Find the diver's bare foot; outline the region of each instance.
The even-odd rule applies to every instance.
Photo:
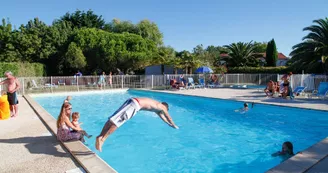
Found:
[[[104,138],[102,136],[98,136],[96,139],[96,146],[95,144],[96,149],[100,151],[101,153],[102,149],[102,146],[104,142],[102,139]]]
[[[17,115],[16,114],[12,114],[11,117],[12,118],[16,117]]]

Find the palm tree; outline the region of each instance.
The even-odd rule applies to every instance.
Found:
[[[158,49],[158,55],[155,56],[152,61],[153,64],[160,64],[165,65],[170,64],[170,61],[175,58],[175,51],[172,47],[168,46],[169,47],[161,46]]]
[[[188,73],[189,71],[189,74],[192,74],[193,69],[194,69],[200,66],[200,62],[201,63],[197,56],[194,55],[188,51],[184,51],[177,53],[177,57],[180,58],[180,63],[183,68],[185,68],[185,71],[187,75]]]
[[[328,70],[327,68],[328,52],[328,18],[323,19],[315,20],[312,22],[316,24],[305,28],[304,27],[303,31],[309,31],[311,32],[302,38],[303,42],[293,46],[293,50],[290,54],[292,57],[291,62],[292,60],[292,66],[296,68],[296,70],[300,70],[305,69],[306,71],[317,72],[318,69],[322,69],[320,67],[321,64],[323,69],[327,74]]]
[[[224,60],[226,60],[228,65],[233,66],[246,66],[254,64],[255,63],[253,62],[258,60],[256,59],[259,55],[254,53],[254,51],[255,47],[253,46],[252,41],[248,43],[239,42],[237,43],[233,43],[229,45],[225,45],[224,47],[228,49],[229,53],[229,57]]]

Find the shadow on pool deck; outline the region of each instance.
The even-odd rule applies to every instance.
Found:
[[[39,136],[37,137],[26,137],[7,139],[0,139],[0,143],[20,144],[25,144],[24,146],[26,147],[31,154],[44,154],[51,155],[57,157],[69,157],[66,152],[59,152],[55,147],[57,144],[58,146],[58,141],[52,136]],[[49,145],[50,144],[53,146],[49,147]]]
[[[26,137],[7,139],[0,139],[0,143],[19,144],[25,144],[24,146],[26,147],[31,154],[44,154],[51,155],[57,157],[69,157],[69,155],[67,155],[67,152],[59,152],[54,146],[58,145],[58,141],[52,136],[40,136],[38,137]],[[95,153],[91,151],[85,152],[74,151],[75,156],[76,155],[91,155],[95,154]],[[44,144],[48,143],[46,144],[53,144],[50,148],[49,145]]]

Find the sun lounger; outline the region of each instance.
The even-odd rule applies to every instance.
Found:
[[[65,85],[65,80],[61,79],[58,80],[58,85]]]
[[[204,79],[200,78],[199,80],[199,84],[200,88],[205,88],[206,85],[205,84]]]
[[[29,89],[41,89],[45,88],[42,86],[38,86],[36,82],[34,81],[36,80],[32,80],[32,87]]]
[[[74,80],[71,80],[71,85],[77,85],[77,83],[76,79],[72,79]]]
[[[195,84],[193,78],[189,77],[188,80],[189,87],[194,88],[201,88],[204,86],[197,84]]]
[[[298,96],[299,95],[304,92],[304,91],[306,88],[307,87],[299,86],[295,88],[293,92],[294,94]]]
[[[328,96],[328,82],[320,82],[318,89],[319,90],[314,90],[311,95],[311,97],[318,97],[324,99]]]
[[[87,85],[87,87],[97,87],[97,86],[96,82],[92,83],[88,82]]]

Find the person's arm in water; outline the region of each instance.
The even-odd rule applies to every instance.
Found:
[[[235,112],[239,112],[243,110],[243,108],[238,109],[234,110]]]
[[[278,151],[270,155],[273,157],[280,156],[278,155],[282,155],[284,154],[280,151]]]

